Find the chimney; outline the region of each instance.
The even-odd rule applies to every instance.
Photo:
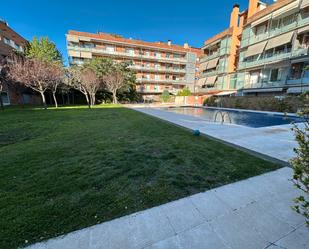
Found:
[[[172,41],[170,40],[169,39],[167,43],[170,47],[172,45]]]
[[[230,27],[236,27],[238,26],[239,14],[239,6],[238,4],[234,4],[233,9],[231,13],[230,20]]]
[[[182,46],[186,49],[190,48],[189,47],[189,44],[188,43],[184,43],[184,46]]]
[[[259,0],[249,0],[248,14],[248,18],[249,18],[255,14],[258,10],[258,6]]]

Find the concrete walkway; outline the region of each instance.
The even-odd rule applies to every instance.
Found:
[[[292,199],[299,194],[290,180],[293,171],[286,167],[279,170],[232,184],[227,185],[202,193],[137,213],[91,227],[54,239],[28,247],[28,249],[261,249],[265,248],[274,249],[309,249],[309,229],[304,225],[305,219],[291,210],[290,206],[293,205]]]
[[[209,122],[201,118],[167,111],[155,108],[133,108],[136,110],[159,118],[170,122],[193,130],[198,129],[203,133],[210,136],[247,149],[257,152],[276,159],[287,162],[294,156],[293,148],[297,147],[293,132],[291,130],[292,125],[284,125],[258,128],[254,128],[229,124],[224,124]]]

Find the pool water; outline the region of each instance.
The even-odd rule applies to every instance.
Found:
[[[165,109],[168,111],[202,118],[203,119],[212,122],[216,121],[221,123],[223,119],[225,123],[229,123],[251,127],[257,128],[262,127],[281,125],[288,124],[295,122],[295,123],[302,122],[301,118],[293,116],[286,116],[282,114],[273,113],[251,112],[252,111],[239,110],[207,108],[195,107],[172,107]]]

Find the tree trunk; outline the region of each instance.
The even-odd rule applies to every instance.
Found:
[[[58,105],[56,97],[56,92],[53,91],[52,93],[54,101],[55,107],[56,108],[58,108]]]
[[[41,96],[44,109],[47,109],[46,99],[45,98],[44,91],[40,91]]]
[[[4,106],[2,98],[2,87],[0,87],[0,102],[1,110],[4,110]]]
[[[117,96],[116,95],[117,91],[114,91],[112,92],[113,96],[113,104],[117,104]]]
[[[95,104],[96,99],[95,94],[92,94],[91,98],[92,104],[93,107]]]
[[[87,93],[83,94],[85,95],[86,100],[89,110],[91,107],[91,106],[88,95]]]

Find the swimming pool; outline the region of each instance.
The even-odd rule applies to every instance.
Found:
[[[199,117],[205,120],[212,122],[222,122],[222,119],[224,119],[224,123],[229,123],[251,127],[257,128],[262,127],[290,124],[292,122],[302,122],[301,118],[294,116],[286,116],[282,114],[277,113],[263,112],[257,112],[241,110],[229,109],[223,109],[195,107],[172,107],[164,109],[171,112]]]

